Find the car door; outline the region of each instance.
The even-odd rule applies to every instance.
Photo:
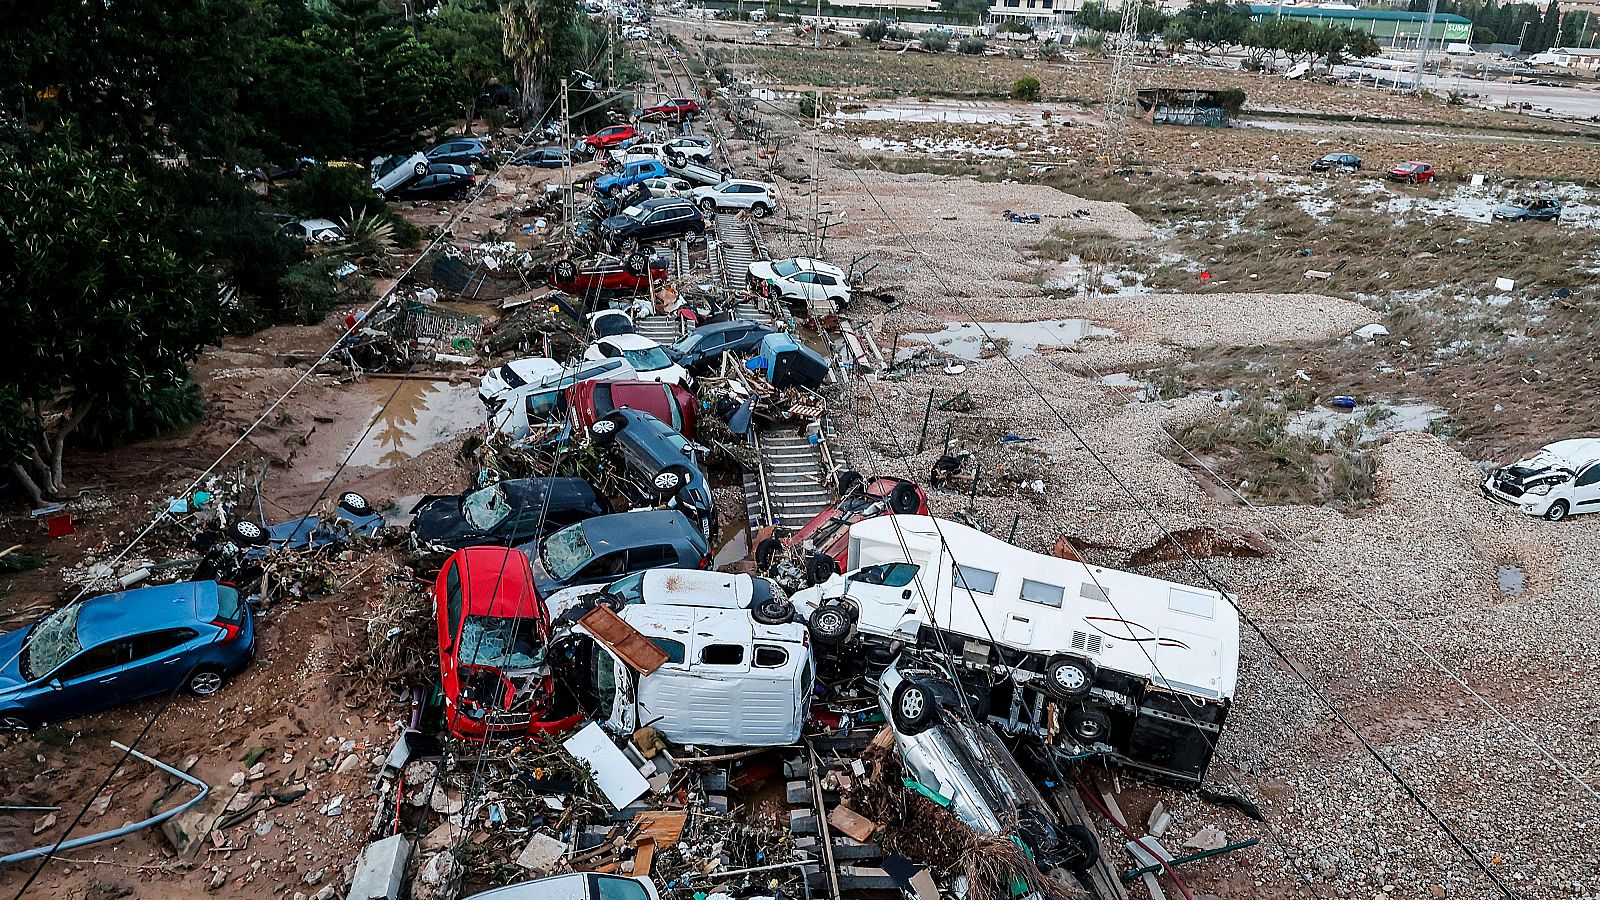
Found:
[[[118,675],[126,700],[171,692],[183,684],[189,674],[201,661],[198,657],[202,644],[186,647],[199,637],[198,630],[186,627],[178,627],[140,634],[130,639],[129,661],[121,667]]]
[[[1575,476],[1572,494],[1573,498],[1572,512],[1576,513],[1600,511],[1600,462],[1592,462]]]
[[[871,633],[886,635],[894,633],[908,616],[920,619],[923,600],[917,593],[918,587],[915,582],[920,567],[908,561],[876,565],[860,569],[850,575],[846,594],[858,605],[860,626]]]
[[[123,702],[125,686],[117,669],[130,659],[131,646],[127,640],[117,640],[84,650],[58,668],[49,679],[50,692],[44,698],[49,708],[40,710],[41,719],[56,720],[91,713]]]
[[[824,301],[840,293],[837,289],[839,285],[838,279],[831,275],[824,273],[815,273],[815,294],[813,300]]]

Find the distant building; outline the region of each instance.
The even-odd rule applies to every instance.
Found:
[[[855,0],[850,5],[863,8],[891,10],[902,10],[922,12],[937,12],[941,10],[941,4],[936,0]]]
[[[991,21],[1000,22],[1012,21],[1028,25],[1037,31],[1058,28],[1065,24],[1066,16],[1082,9],[1083,0],[994,0],[988,11]]]
[[[1436,13],[1429,29],[1427,13],[1366,8],[1359,9],[1342,6],[1285,6],[1281,7],[1282,17],[1312,21],[1318,24],[1356,28],[1371,33],[1380,45],[1392,48],[1416,47],[1421,43],[1425,27],[1428,32],[1426,38],[1430,46],[1437,48],[1449,43],[1463,43],[1471,41],[1472,21],[1455,14]],[[1259,21],[1272,18],[1280,13],[1280,7],[1273,5],[1252,5],[1252,19]]]
[[[1600,49],[1592,48],[1566,48],[1556,47],[1531,55],[1527,60],[1534,65],[1552,65],[1560,67],[1600,71]]]

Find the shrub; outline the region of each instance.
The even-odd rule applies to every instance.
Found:
[[[1041,85],[1037,78],[1030,76],[1023,76],[1015,81],[1011,88],[1010,95],[1013,99],[1032,102],[1039,99]]]
[[[859,29],[860,37],[870,42],[879,42],[888,35],[889,28],[883,21],[873,20],[862,24]]]
[[[1074,41],[1074,47],[1096,55],[1104,54],[1104,36],[1100,34],[1079,34]]]
[[[957,48],[959,53],[970,55],[978,55],[984,53],[987,49],[987,42],[981,38],[975,37],[965,37],[958,43]]]
[[[921,47],[931,52],[942,52],[948,49],[950,45],[950,39],[948,35],[934,31],[930,31],[923,34],[920,39]]]
[[[1237,117],[1244,107],[1246,100],[1246,93],[1240,88],[1230,88],[1221,92],[1220,100],[1222,107],[1230,117]]]

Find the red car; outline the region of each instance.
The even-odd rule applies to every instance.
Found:
[[[604,255],[587,260],[563,259],[552,266],[548,281],[550,286],[571,294],[586,295],[593,293],[618,292],[630,293],[648,291],[652,284],[664,281],[668,276],[669,265],[666,257],[648,257],[639,252],[626,258]]]
[[[508,547],[477,546],[456,551],[443,565],[436,580],[435,593],[446,724],[451,737],[470,740],[564,731],[572,728],[583,718],[575,711],[558,710],[555,684],[543,659],[551,631],[548,612],[537,591],[526,554]]]
[[[661,104],[647,108],[640,113],[640,119],[644,121],[668,121],[679,122],[697,117],[701,111],[697,101],[692,98],[672,98]]]
[[[925,492],[915,482],[882,476],[865,482],[857,473],[846,471],[839,478],[839,501],[819,513],[797,532],[783,539],[767,538],[757,545],[755,555],[758,569],[770,572],[780,553],[785,553],[803,565],[805,580],[812,585],[844,570],[849,543],[850,526],[858,522],[888,514],[929,515],[929,509]]]
[[[699,402],[693,393],[678,385],[643,381],[619,381],[591,380],[576,383],[567,388],[565,400],[577,430],[586,434],[596,422],[620,408],[630,408],[647,414],[667,424],[684,437],[693,440],[695,435]]]
[[[1389,180],[1414,184],[1426,183],[1436,178],[1436,172],[1430,164],[1412,161],[1400,164],[1388,170],[1386,176]]]
[[[582,142],[592,153],[618,146],[637,137],[637,133],[633,125],[623,124],[604,128],[584,138]]]

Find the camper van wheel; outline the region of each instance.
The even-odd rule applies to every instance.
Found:
[[[818,644],[835,645],[843,643],[851,631],[852,621],[849,611],[839,604],[826,604],[815,609],[808,620],[808,628]]]
[[[1058,864],[1072,872],[1084,872],[1090,870],[1099,859],[1100,851],[1097,837],[1092,830],[1080,825],[1070,825],[1060,830],[1060,842],[1057,848]]]
[[[1069,727],[1074,736],[1087,743],[1103,742],[1109,734],[1111,723],[1110,717],[1100,710],[1087,707],[1081,707],[1069,717]]]
[[[862,476],[856,471],[847,469],[840,472],[836,477],[836,487],[838,495],[842,498],[848,496],[861,487],[863,480]]]
[[[774,598],[757,605],[752,610],[752,616],[758,623],[766,625],[780,625],[791,621],[796,610],[790,600]]]
[[[369,501],[359,493],[351,491],[343,493],[340,497],[337,506],[359,517],[369,516],[373,513],[373,509]]]
[[[230,540],[240,546],[255,546],[267,543],[267,536],[264,528],[255,522],[247,520],[236,520],[227,527],[227,533]]]
[[[821,584],[840,572],[839,565],[833,558],[822,553],[813,553],[806,561],[806,578],[809,585]]]
[[[590,428],[591,439],[598,445],[607,445],[613,441],[616,435],[623,428],[624,420],[614,413],[596,421]]]
[[[921,682],[907,679],[898,686],[892,698],[891,713],[895,729],[905,736],[913,736],[927,730],[936,720],[938,708],[938,700],[933,690]]]
[[[755,560],[759,571],[765,572],[770,570],[774,561],[783,548],[782,540],[774,537],[768,537],[759,542],[755,549]]]
[[[910,482],[899,482],[891,492],[889,496],[889,507],[894,513],[904,515],[913,515],[919,513],[922,508],[923,501],[918,488]]]
[[[1049,662],[1045,670],[1046,688],[1053,695],[1060,699],[1075,700],[1087,695],[1091,690],[1093,682],[1093,673],[1088,663],[1082,660],[1070,657],[1057,657]]]

